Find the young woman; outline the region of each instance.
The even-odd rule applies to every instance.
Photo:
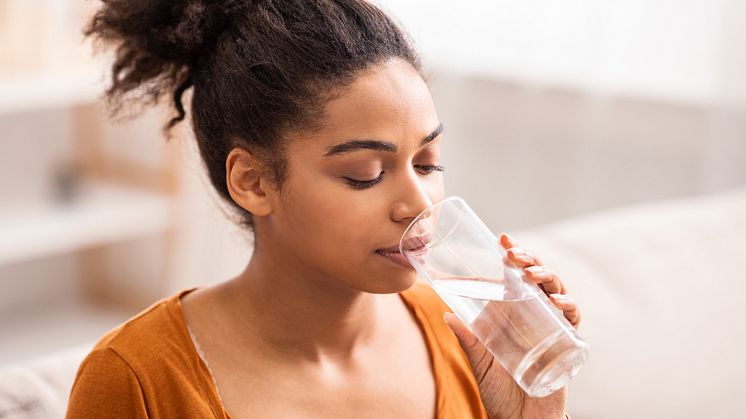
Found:
[[[416,54],[402,31],[380,9],[362,0],[106,0],[86,32],[117,48],[112,85],[107,93],[114,106],[125,106],[131,99],[155,100],[168,93],[178,113],[169,127],[185,118],[182,95],[191,89],[190,114],[199,149],[214,188],[235,208],[248,232],[255,235],[255,249],[244,273],[216,285],[188,289],[157,303],[104,336],[81,365],[70,397],[68,417],[261,418],[565,418],[566,388],[544,398],[529,398],[458,320],[430,288],[418,282],[415,270],[394,262],[390,256],[409,222],[428,205],[444,197],[439,145],[445,138]],[[500,239],[512,262],[521,267],[541,266],[541,262],[504,234]],[[525,270],[548,294],[566,294],[562,281],[548,269]],[[552,299],[576,327],[580,319],[576,305],[568,297]]]

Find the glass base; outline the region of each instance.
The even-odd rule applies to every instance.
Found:
[[[588,344],[577,338],[574,332],[569,334],[563,331],[547,339],[530,352],[517,367],[514,377],[519,385],[530,397],[541,398],[549,395],[566,385],[581,369],[587,360],[589,352]]]

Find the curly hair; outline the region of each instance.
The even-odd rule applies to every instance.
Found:
[[[192,89],[190,107],[192,124],[199,150],[210,180],[220,195],[236,209],[244,226],[253,229],[253,217],[230,198],[226,182],[225,163],[229,152],[236,147],[244,148],[261,157],[271,167],[270,180],[279,188],[285,179],[287,172],[283,134],[292,129],[314,129],[320,126],[323,104],[363,70],[390,58],[404,59],[421,72],[420,60],[403,30],[375,5],[363,0],[102,0],[103,4],[83,32],[106,45],[116,46],[111,83],[105,94],[112,114],[116,115],[127,105],[138,104],[148,106],[156,103],[165,95],[170,95],[176,114],[165,126],[166,132],[187,115],[181,98],[188,89]]]

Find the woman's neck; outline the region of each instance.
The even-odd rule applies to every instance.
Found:
[[[224,295],[240,328],[243,323],[252,331],[251,336],[259,339],[266,348],[314,362],[343,362],[354,357],[357,350],[368,347],[394,329],[385,313],[390,313],[394,304],[402,304],[397,294],[372,294],[353,289],[342,283],[290,265],[286,261],[276,260],[256,252],[244,272],[226,284]]]

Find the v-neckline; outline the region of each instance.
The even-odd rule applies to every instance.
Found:
[[[216,411],[220,411],[225,419],[234,419],[224,406],[216,381],[209,367],[204,355],[199,348],[199,343],[186,322],[181,299],[184,296],[200,288],[201,287],[191,287],[178,292],[172,299],[173,308],[172,312],[175,316],[183,335],[189,343],[195,364],[194,367],[200,379],[203,390],[211,401],[211,405],[217,402],[217,406],[211,406],[217,418],[221,418]],[[414,296],[411,288],[398,294],[408,311],[414,316],[428,352],[432,372],[435,383],[435,419],[441,419],[444,411],[445,398],[443,382],[444,376],[441,370],[443,354],[437,348],[435,334],[430,325],[426,320],[426,316],[419,306],[413,303]]]

